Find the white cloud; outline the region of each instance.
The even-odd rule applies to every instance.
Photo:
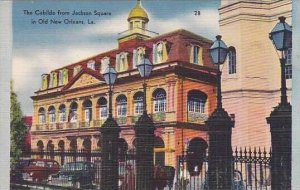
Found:
[[[127,17],[128,15],[126,14],[122,14],[124,15],[119,15],[107,20],[101,20],[97,22],[100,22],[90,27],[85,28],[79,33],[86,35],[86,36],[91,35],[107,36],[108,35],[116,35],[128,29]]]
[[[172,31],[178,29],[185,29],[207,38],[212,38],[217,34],[219,30],[218,26],[219,16],[218,12],[214,10],[202,10],[200,16],[196,16],[191,13],[187,14],[182,14],[170,19],[163,19],[150,16],[149,29],[155,29],[159,30],[154,32],[164,33]],[[150,21],[153,20],[152,22]]]

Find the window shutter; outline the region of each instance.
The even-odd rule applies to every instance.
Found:
[[[203,65],[203,48],[201,47],[199,47],[198,58],[198,63],[199,65]]]
[[[118,73],[120,70],[120,63],[121,65],[120,60],[120,54],[117,54],[116,57],[116,69]]]
[[[55,73],[57,72],[53,73],[53,87],[57,87],[57,73]]]
[[[153,44],[153,64],[156,64],[157,62],[157,48],[156,44]]]
[[[167,47],[167,42],[163,42],[163,50],[162,61],[165,62],[166,62],[168,58]]]
[[[59,81],[58,84],[59,86],[63,84],[63,73],[64,75],[63,70],[61,70],[59,71],[58,80]]]
[[[42,76],[42,90],[47,89],[48,83],[47,79],[47,75],[43,75],[45,76]]]
[[[68,70],[66,69],[64,69],[63,74],[63,85],[67,84],[68,80]]]
[[[194,63],[194,47],[192,44],[190,47],[190,63]]]
[[[137,58],[138,54],[137,56],[137,51],[135,48],[133,51],[133,59],[132,57],[133,62],[132,65],[133,63],[132,68],[136,68],[136,67],[138,63],[137,62]]]
[[[126,71],[127,69],[128,71],[128,53],[126,53],[128,52],[124,53],[125,59],[124,58],[125,62],[125,65],[123,69]]]

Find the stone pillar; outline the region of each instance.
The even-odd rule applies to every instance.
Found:
[[[233,164],[232,147],[231,143],[232,127],[234,126],[234,122],[231,119],[226,111],[222,108],[218,107],[212,114],[206,122],[208,127],[209,141],[209,146],[208,169],[208,181],[209,189],[218,190],[232,190]]]
[[[271,112],[270,117],[267,118],[267,123],[270,124],[271,140],[272,146],[271,169],[271,186],[272,190],[290,190],[291,188],[291,129],[291,122],[292,106],[287,102],[283,102],[285,103],[281,103]]]
[[[78,121],[77,124],[78,122],[78,127],[80,127],[79,123],[80,124],[82,121],[83,123],[83,100],[78,98],[77,100],[78,108],[77,107],[78,118],[77,116]]]
[[[100,185],[103,190],[117,190],[118,188],[118,180],[119,176],[118,171],[119,167],[118,156],[118,141],[119,137],[120,129],[117,123],[112,117],[108,117],[108,118],[100,129],[101,133],[102,148],[101,169],[101,179],[100,181],[101,185]]]
[[[93,95],[91,100],[92,102],[92,126],[94,127],[98,127],[94,125],[96,123],[93,121],[97,120],[98,116],[97,118],[97,101],[98,101],[97,97],[94,96]]]
[[[136,190],[153,190],[154,176],[154,165],[153,161],[154,157],[154,140],[155,136],[154,134],[155,128],[153,122],[149,116],[144,112],[134,127],[136,139]]]

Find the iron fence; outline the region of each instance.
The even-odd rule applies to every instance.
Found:
[[[266,149],[256,148],[253,149],[249,148],[240,149],[236,148],[233,152],[233,173],[232,186],[234,190],[267,190],[271,189],[271,179],[270,164],[271,150],[267,153]],[[209,189],[208,184],[207,174],[208,170],[208,152],[204,153],[204,154],[200,165],[194,164],[194,168],[189,168],[189,161],[188,157],[189,153],[185,153],[184,157],[183,155],[177,157],[176,176],[175,184],[174,185],[176,190],[205,190]],[[188,170],[193,170],[192,172]]]
[[[106,175],[101,173],[101,159],[102,153],[99,151],[90,151],[82,150],[78,151],[66,150],[55,150],[51,151],[33,151],[27,154],[27,158],[21,159],[25,162],[34,161],[36,165],[41,167],[31,168],[25,172],[23,165],[16,167],[11,171],[12,183],[17,182],[24,182],[24,179],[33,181],[29,183],[35,183],[47,186],[63,187],[76,189],[101,189],[100,185],[101,175]],[[196,157],[196,164],[192,165],[188,162],[192,162],[188,152],[183,155],[176,157],[176,167],[168,166],[156,166],[154,173],[154,182],[157,190],[200,190],[209,189],[207,179],[208,161],[208,157],[207,153],[200,157]],[[250,190],[254,189],[265,190],[271,189],[270,166],[270,161],[271,151],[267,153],[265,149],[236,149],[233,152],[233,167],[234,173],[232,182],[234,190]],[[118,182],[119,186],[119,190],[135,190],[135,152],[119,154],[119,177]],[[55,165],[52,161],[57,162],[60,167],[55,171]],[[39,174],[33,173],[45,173],[44,177]],[[72,171],[62,172],[68,168]],[[76,172],[76,167],[80,172]],[[56,174],[59,170],[60,175]]]

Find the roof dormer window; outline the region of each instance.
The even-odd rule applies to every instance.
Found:
[[[42,77],[42,86],[41,90],[44,90],[48,88],[48,74],[43,74]]]
[[[201,46],[195,45],[191,45],[190,52],[190,62],[198,65],[203,65],[203,48]]]
[[[153,63],[156,64],[162,63],[167,61],[168,57],[167,46],[167,42],[163,41],[156,44],[153,44]]]
[[[81,70],[82,69],[81,65],[78,65],[74,67],[73,76],[77,75]]]
[[[88,60],[87,67],[93,70],[95,70],[95,60],[90,60],[89,62]]]
[[[104,57],[101,61],[101,68],[100,72],[103,73],[105,72],[106,68],[108,68],[108,67],[110,63],[110,58],[108,57]]]
[[[133,51],[133,68],[136,68],[137,65],[140,64],[140,63],[145,56],[145,53],[146,51],[144,47],[140,47],[136,49]]]
[[[57,74],[58,73],[54,72],[50,74],[49,88],[52,88],[57,86]]]
[[[119,72],[126,71],[128,68],[128,57],[127,59],[128,54],[127,52],[123,52],[121,53],[116,55],[116,71]]]

